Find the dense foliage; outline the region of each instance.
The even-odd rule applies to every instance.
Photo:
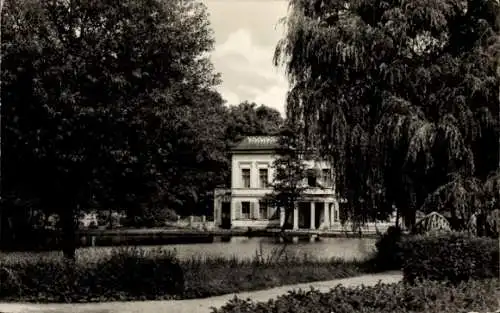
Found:
[[[64,259],[45,258],[33,259],[26,262],[12,262],[2,264],[0,292],[0,297],[4,299],[44,302],[69,302],[138,299],[155,299],[166,295],[174,297],[182,293],[184,286],[183,272],[172,253],[158,253],[153,256],[147,256],[139,250],[118,250],[110,255],[95,262],[91,260],[84,264],[79,262],[75,264]]]
[[[282,285],[354,276],[364,271],[365,267],[363,262],[345,262],[341,260],[320,260],[309,257],[287,257],[277,260],[271,257],[246,260],[215,258],[195,258],[179,261],[172,252],[159,250],[150,251],[126,248],[114,249],[110,253],[101,248],[78,251],[76,262],[67,262],[59,256],[49,256],[41,257],[35,254],[31,257],[13,257],[1,259],[0,278],[0,299],[12,301],[49,302],[86,302],[155,299],[196,298],[220,295],[230,293],[274,287]]]
[[[269,312],[312,313],[325,313],[329,312],[344,313],[360,312],[375,313],[410,312],[433,313],[449,313],[482,312],[492,311],[497,308],[497,292],[498,280],[490,280],[481,282],[471,281],[455,286],[449,286],[440,282],[427,281],[414,286],[409,286],[402,283],[390,285],[379,284],[372,287],[348,288],[339,286],[326,293],[321,293],[315,290],[292,292],[265,303],[255,303],[250,300],[234,299],[220,309],[214,309],[212,313],[265,313]]]
[[[348,200],[351,208],[345,217],[364,221],[368,218],[384,217],[398,207],[408,226],[414,224],[416,210],[421,209],[426,213],[433,210],[446,211],[459,229],[476,210],[488,211],[499,204],[498,185],[498,170],[500,125],[499,102],[500,67],[499,58],[500,4],[494,0],[449,0],[443,1],[421,0],[360,0],[354,1],[290,0],[290,11],[286,19],[287,33],[276,48],[275,63],[286,67],[291,86],[287,101],[287,114],[300,120],[310,144],[321,148],[323,154],[329,157],[336,170],[336,185],[340,195]],[[486,185],[498,188],[491,193]]]
[[[214,42],[205,6],[198,2],[153,0],[101,1],[90,0],[44,1],[5,1],[2,13],[2,225],[2,243],[15,246],[32,238],[35,217],[56,214],[60,217],[68,256],[72,254],[73,232],[79,212],[94,209],[127,211],[128,218],[136,227],[161,223],[160,218],[172,210],[182,215],[211,213],[213,188],[227,182],[229,175],[228,150],[235,141],[249,132],[275,133],[282,121],[278,112],[267,107],[246,103],[227,109],[215,87],[221,81],[208,58]]]
[[[284,123],[284,121],[280,113],[276,110],[263,105],[257,106],[255,103],[243,102],[238,105],[229,107],[228,110],[228,118],[227,123],[226,138],[233,142],[237,142],[245,136],[274,135],[277,135]]]
[[[471,279],[481,279],[498,278],[500,274],[499,255],[500,255],[498,239],[472,237],[466,234],[454,233],[447,233],[443,234],[438,234],[422,236],[415,236],[404,238],[400,245],[404,280],[411,282],[422,279],[431,280],[445,280],[454,283]]]
[[[78,210],[97,205],[108,208],[127,208],[132,216],[143,208],[167,204],[174,207],[194,202],[203,186],[188,184],[194,181],[214,183],[200,168],[216,168],[222,164],[223,141],[224,129],[218,126],[222,123],[223,101],[213,87],[220,81],[206,54],[213,49],[214,40],[209,26],[205,7],[198,2],[170,1],[96,1],[92,0],[48,1],[5,1],[3,12],[2,40],[2,187],[5,211],[21,211],[33,207],[58,213],[61,217],[67,255],[72,256],[74,220]],[[180,182],[193,187],[177,190]]]
[[[394,270],[399,270],[402,268],[402,264],[400,246],[403,239],[403,234],[401,228],[394,226],[390,226],[387,230],[387,232],[383,233],[378,239],[375,245],[376,247],[376,251],[373,260],[373,264],[376,269],[381,271]]]

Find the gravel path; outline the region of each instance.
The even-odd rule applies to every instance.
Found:
[[[326,292],[339,284],[349,287],[354,287],[362,285],[368,286],[377,284],[378,282],[387,283],[397,283],[403,278],[400,272],[385,272],[387,273],[364,275],[350,278],[308,283],[284,286],[266,290],[238,293],[202,299],[184,300],[162,301],[109,302],[80,304],[42,304],[0,303],[0,313],[27,313],[31,312],[46,313],[211,313],[211,307],[220,307],[224,305],[236,295],[240,298],[256,301],[265,301],[298,289],[309,289],[313,287],[319,291]]]

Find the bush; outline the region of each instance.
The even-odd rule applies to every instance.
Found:
[[[380,236],[375,245],[376,247],[376,252],[373,260],[374,264],[375,270],[379,271],[396,270],[400,270],[402,266],[401,252],[399,247],[402,239],[403,234],[401,228],[394,226],[390,226],[384,234]]]
[[[275,300],[271,300],[265,303],[255,303],[249,300],[241,300],[236,298],[220,309],[213,309],[212,313],[257,313],[276,312],[327,313],[331,312],[342,313],[362,312],[367,313],[418,312],[427,313],[458,313],[474,311],[492,311],[498,305],[496,291],[498,280],[481,281],[471,281],[455,286],[446,285],[442,282],[427,281],[414,286],[410,286],[403,283],[388,285],[381,284],[371,287],[349,288],[339,286],[326,293],[321,293],[315,290],[292,292]]]
[[[47,258],[25,262],[14,262],[3,266],[0,275],[0,298],[11,300],[23,299],[27,301],[48,302],[81,302],[110,300],[174,298],[181,295],[184,289],[184,280],[182,270],[171,253],[157,254],[153,257],[145,255],[143,251],[135,249],[119,249],[114,251],[108,256],[92,262],[76,262]]]
[[[499,276],[499,245],[498,240],[480,237],[471,237],[470,235],[459,233],[448,233],[444,234],[422,235],[407,238],[401,242],[401,249],[403,261],[403,271],[404,279],[409,282],[413,282],[418,279],[442,280],[446,280],[454,283],[470,279],[480,279],[495,278]]]
[[[144,227],[148,228],[159,227],[164,227],[168,221],[178,221],[178,216],[174,210],[167,208],[162,208],[154,207],[152,208],[144,208],[139,212],[121,219],[120,222],[123,226],[130,227]]]
[[[127,300],[196,298],[213,296],[230,293],[274,287],[282,285],[349,277],[361,274],[365,265],[363,261],[352,261],[348,262],[338,259],[317,259],[310,256],[292,257],[277,252],[268,256],[257,256],[253,259],[193,258],[177,262],[175,256],[167,250],[112,249],[92,248],[77,251],[77,263],[67,263],[56,253],[41,258],[39,254],[21,255],[8,254],[2,257],[0,272],[0,299],[14,301],[43,302],[86,302]]]
[[[297,257],[286,257],[280,260],[261,260],[257,258],[253,260],[246,260],[215,258],[200,260],[193,259],[183,263],[186,280],[185,298],[200,298],[214,296],[236,292],[265,289],[283,285],[325,280],[350,277],[360,274],[364,265],[361,261],[346,262],[338,259],[320,260],[305,256],[303,258]]]

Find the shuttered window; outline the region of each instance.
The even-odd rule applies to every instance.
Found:
[[[259,218],[262,219],[268,219],[268,206],[266,201],[260,201],[259,204]]]
[[[241,218],[244,219],[250,219],[251,209],[251,203],[246,201],[245,202],[241,202]]]

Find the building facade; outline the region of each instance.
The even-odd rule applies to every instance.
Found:
[[[277,156],[275,152],[278,146],[277,137],[273,136],[251,136],[245,138],[232,149],[231,176],[231,187],[226,189],[216,189],[214,199],[214,219],[216,226],[223,228],[278,228],[285,223],[285,212],[269,205],[263,200],[266,195],[272,192],[271,184],[274,176],[273,162]],[[326,161],[311,161],[306,162],[307,167],[320,174],[309,178],[304,181],[308,188],[290,216],[289,224],[294,229],[328,229],[340,224],[339,217],[339,205],[334,195],[333,174],[330,166]]]

